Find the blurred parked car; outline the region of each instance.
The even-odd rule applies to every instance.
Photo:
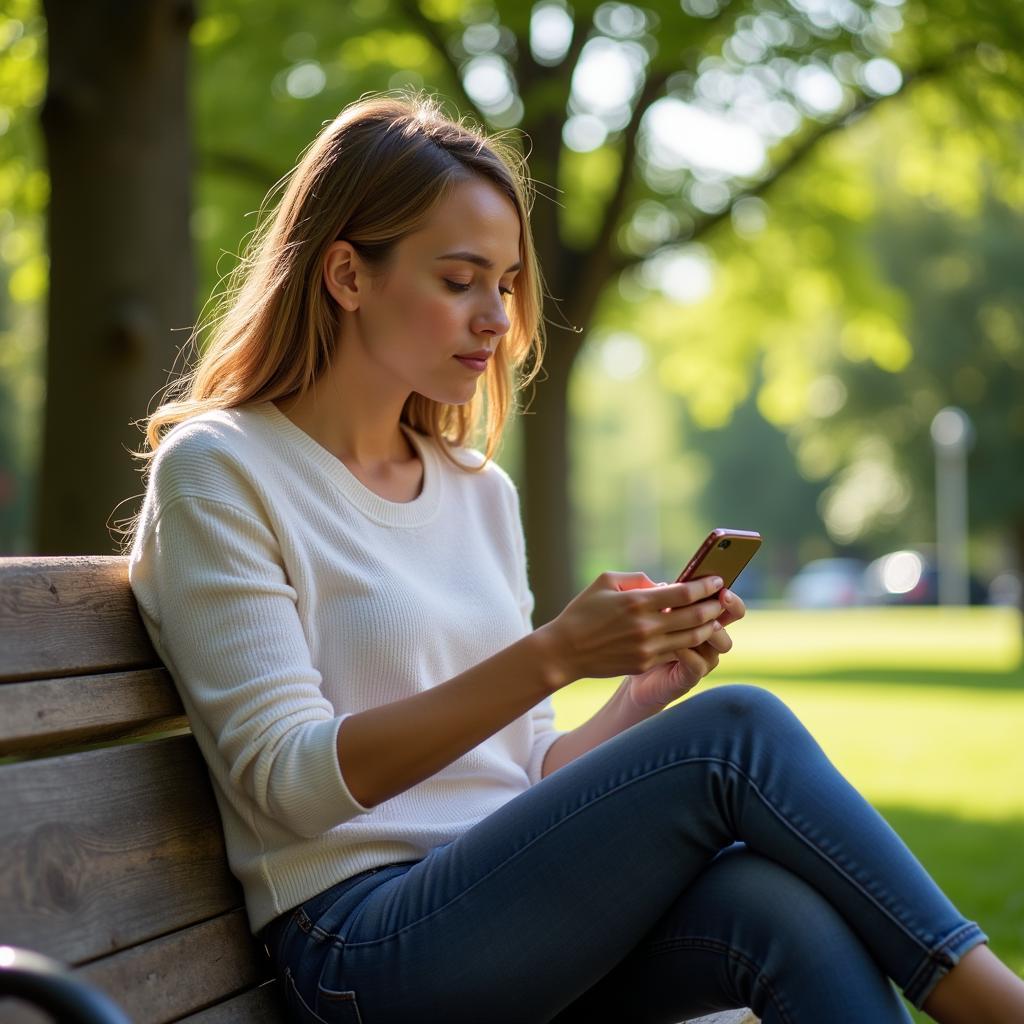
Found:
[[[865,598],[870,604],[888,604],[933,605],[938,604],[938,571],[932,554],[926,550],[906,549],[892,552],[873,560],[865,570],[863,583]],[[972,576],[968,580],[969,604],[985,604],[987,600],[987,588],[976,578]]]
[[[841,557],[814,560],[803,566],[791,579],[785,589],[784,598],[794,606],[804,608],[828,608],[854,606],[864,603],[862,579],[866,563],[860,559]]]
[[[1013,607],[1021,607],[1024,602],[1024,573],[1014,570],[1008,570],[999,574],[990,582],[988,590],[988,603],[995,605],[1005,605]]]

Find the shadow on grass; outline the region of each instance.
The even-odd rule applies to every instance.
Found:
[[[878,805],[878,809],[961,913],[969,919],[976,921],[987,935],[993,952],[1019,974],[1024,975],[1024,856],[1024,818],[990,822],[975,821],[904,807]],[[915,1012],[915,1021],[931,1021],[926,1015]]]
[[[749,671],[719,672],[720,678],[738,682],[767,680],[818,683],[845,683],[912,686],[947,687],[1002,690],[1024,689],[1024,665],[1008,671],[960,670],[942,670],[927,668],[865,667],[837,668],[802,667],[776,671],[759,669]]]

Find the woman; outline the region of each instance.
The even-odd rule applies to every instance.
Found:
[[[216,789],[232,869],[243,884],[251,927],[269,948],[295,1021],[671,1022],[715,1009],[751,1005],[765,1022],[889,1022],[909,1019],[889,979],[941,1022],[1024,1020],[1024,984],[990,952],[979,926],[962,918],[884,821],[839,775],[789,709],[764,689],[717,687],[665,709],[716,667],[744,604],[715,580],[659,587],[642,573],[603,573],[555,618],[535,631],[516,488],[492,459],[509,409],[513,374],[533,358],[532,380],[541,366],[541,283],[529,230],[525,172],[500,143],[445,118],[431,100],[374,97],[350,106],[321,132],[291,175],[275,213],[252,244],[202,358],[148,423],[148,493],[131,541],[130,580],[150,635],[176,681]],[[580,678],[626,675],[610,702],[576,731],[555,731],[550,694]],[[464,445],[482,410],[486,382],[486,453]]]

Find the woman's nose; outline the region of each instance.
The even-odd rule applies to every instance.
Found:
[[[502,296],[498,297],[477,313],[473,327],[474,331],[500,337],[507,333],[510,327],[510,320]]]

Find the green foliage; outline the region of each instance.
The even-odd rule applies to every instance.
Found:
[[[48,199],[48,178],[41,166],[40,138],[33,120],[45,88],[44,23],[33,0],[17,0],[8,5],[0,21],[0,146],[0,256],[6,268],[8,294],[14,302],[27,305],[38,302],[46,292],[46,259],[44,254],[40,217]]]
[[[1006,143],[1020,138],[1024,112],[1017,96],[998,108],[1010,118],[999,126],[991,110],[985,131],[976,131],[974,107],[960,103],[958,79],[954,86],[932,81],[919,86],[900,104],[890,104],[819,145],[814,157],[767,192],[753,232],[737,213],[709,238],[710,246],[686,248],[710,263],[714,286],[700,302],[674,302],[641,274],[633,274],[625,298],[610,297],[604,316],[623,325],[633,322],[658,352],[663,384],[683,396],[696,426],[715,429],[730,421],[755,386],[761,415],[787,432],[802,475],[828,486],[820,501],[834,543],[901,544],[933,537],[930,419],[944,404],[959,403],[979,419],[979,442],[972,460],[972,525],[993,537],[1019,531],[1024,511],[1012,467],[1023,461],[1019,438],[1020,343],[1024,304],[1019,283],[1022,172]],[[708,493],[724,493],[730,454],[742,463],[743,441],[739,436],[713,459]],[[751,366],[761,364],[760,382],[755,385]],[[1005,83],[990,82],[1000,96]],[[973,82],[978,70],[963,71]]]
[[[44,26],[35,0],[10,0],[0,16],[0,241],[0,551],[17,552],[25,551],[32,503],[32,469],[40,446],[34,425],[40,413],[43,394],[42,304],[47,291],[47,260],[44,248],[42,212],[48,200],[48,177],[41,165],[41,141],[34,120],[45,87]]]
[[[197,162],[192,223],[199,259],[198,309],[232,267],[268,191],[293,165],[317,127],[365,91],[409,87],[441,91],[460,110],[492,126],[525,128],[544,192],[554,193],[565,266],[586,262],[622,173],[628,176],[610,234],[613,261],[627,268],[608,277],[595,325],[638,333],[655,357],[652,385],[685,402],[685,427],[670,433],[702,448],[701,430],[719,430],[740,414],[745,434],[771,446],[782,429],[811,493],[859,479],[857,466],[888,464],[889,480],[916,487],[894,447],[904,415],[900,400],[869,419],[834,414],[836,395],[867,381],[899,382],[920,360],[914,305],[900,279],[882,269],[873,223],[909,214],[915,202],[962,220],[980,217],[990,201],[1015,210],[1024,206],[1024,180],[1019,161],[1024,89],[1024,8],[1017,1],[869,0],[834,8],[779,0],[657,0],[642,5],[549,0],[535,7],[508,0],[376,0],[296,5],[279,0],[205,0],[192,31],[192,106]],[[24,404],[41,396],[41,306],[46,270],[41,218],[47,187],[34,119],[42,98],[44,27],[37,0],[10,0],[0,21],[0,142],[0,247],[11,301],[0,331],[19,330],[19,356],[6,356],[3,370]],[[629,119],[646,75],[662,83],[644,102],[684,105],[763,130],[771,119],[786,119],[758,170],[710,170],[684,154],[667,157],[652,145],[651,117]],[[634,85],[608,108],[590,109],[569,62],[597,47],[625,60]],[[988,340],[987,368],[1011,357],[1018,329],[1017,297],[976,291],[979,329]],[[547,8],[565,10],[575,23],[576,40],[567,55],[532,58],[531,19]],[[704,265],[713,287],[703,299],[666,292],[660,262],[682,255]],[[508,74],[512,92],[489,105],[468,84],[481,60]],[[839,93],[838,106],[818,109],[801,89],[802,76],[827,71]],[[571,148],[561,130],[583,114],[602,125],[603,142]],[[706,492],[725,488],[728,452],[709,434]],[[868,68],[882,59],[898,64],[904,86],[876,88]],[[22,404],[18,422],[33,421],[38,406]],[[876,516],[871,530],[893,527],[891,514]]]

